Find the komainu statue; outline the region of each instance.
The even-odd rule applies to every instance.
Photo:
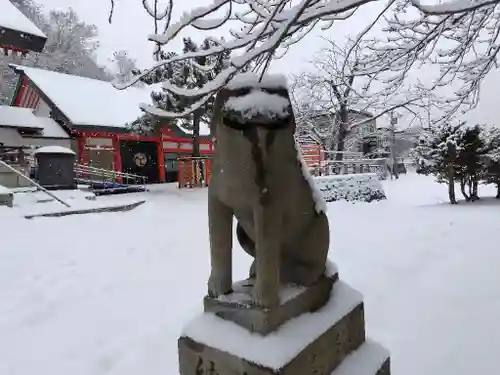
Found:
[[[215,146],[211,180],[209,188],[209,227],[211,258],[211,273],[208,284],[209,296],[215,297],[232,292],[232,251],[233,217],[237,219],[236,235],[242,248],[255,259],[250,270],[250,278],[254,280],[252,295],[253,303],[262,308],[273,308],[280,304],[279,292],[281,284],[297,284],[311,287],[324,273],[329,244],[329,228],[327,216],[320,206],[322,202],[315,194],[314,187],[300,158],[294,135],[296,124],[285,79],[280,76],[266,76],[260,81],[255,77],[244,74],[233,79],[216,97],[211,126],[211,131],[215,138]]]

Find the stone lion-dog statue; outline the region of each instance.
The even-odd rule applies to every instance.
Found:
[[[208,192],[208,201],[211,272],[208,284],[208,296],[217,297],[232,292],[232,251],[233,215],[237,220],[236,234],[241,247],[254,258],[249,277],[254,280],[252,292],[252,303],[262,308],[273,308],[279,306],[281,285],[290,284],[310,286],[317,282],[324,273],[329,244],[329,228],[328,219],[324,211],[318,209],[310,180],[306,177],[294,138],[295,120],[285,80],[275,76],[265,76],[261,82],[242,79],[225,87],[216,96],[211,124],[211,132],[215,139],[212,174]]]

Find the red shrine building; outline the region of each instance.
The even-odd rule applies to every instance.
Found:
[[[25,16],[8,0],[0,0],[0,51],[7,55],[13,53],[24,55],[30,51],[37,52],[42,52],[47,39],[43,32]]]
[[[0,149],[24,149],[29,151],[41,146],[58,145],[72,148],[77,155],[77,163],[92,167],[144,176],[148,183],[176,181],[178,177],[178,158],[192,155],[193,143],[192,135],[188,131],[165,121],[156,134],[149,137],[132,135],[126,126],[137,119],[142,113],[139,107],[140,103],[150,103],[151,87],[141,88],[133,87],[120,91],[116,89],[108,82],[18,65],[10,65],[19,76],[10,106],[0,106]],[[24,55],[31,51],[36,52],[43,51],[47,37],[8,0],[0,0],[0,52]],[[207,157],[213,153],[213,146],[207,126],[200,130],[200,154]]]
[[[15,65],[11,66],[19,76],[11,107],[30,108],[35,118],[49,118],[56,122],[71,137],[70,146],[76,153],[78,163],[108,170],[130,173],[147,177],[148,183],[177,181],[177,158],[185,156],[190,156],[193,148],[192,135],[181,127],[165,123],[155,136],[139,136],[131,134],[126,125],[137,119],[142,113],[139,107],[140,103],[150,103],[151,87],[140,88],[132,87],[122,90],[117,90],[108,82],[34,68]],[[209,135],[209,128],[200,128],[200,154],[205,157],[213,153],[213,144]]]

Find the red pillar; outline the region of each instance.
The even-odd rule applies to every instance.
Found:
[[[14,101],[14,106],[19,107],[21,106],[21,101],[22,101],[25,94],[25,92],[28,86],[28,82],[26,78],[27,77],[23,77],[21,81],[19,89]]]
[[[119,137],[113,137],[112,142],[113,147],[113,151],[114,171],[117,172],[122,172],[122,164],[120,150],[120,142],[118,138]],[[123,178],[121,177],[116,177],[116,181],[117,183],[121,183],[123,182]]]
[[[165,168],[164,152],[163,147],[163,138],[160,134],[160,139],[157,145],[158,162],[157,163],[159,170],[159,181],[163,183],[164,183],[166,179]]]
[[[83,165],[88,165],[89,163],[89,157],[88,152],[86,148],[87,141],[87,137],[85,135],[81,135],[78,139],[79,162],[79,163]],[[83,173],[82,178],[89,178],[89,176],[85,173]]]
[[[85,154],[86,137],[82,135],[77,135],[77,153],[78,163],[81,164],[85,164],[85,157],[84,152]]]

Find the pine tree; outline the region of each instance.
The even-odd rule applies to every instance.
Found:
[[[485,151],[483,156],[484,166],[484,173],[483,178],[486,183],[496,184],[497,190],[496,198],[500,200],[500,129],[495,127],[495,128],[484,129],[482,136],[485,147]]]
[[[416,155],[418,155],[421,167],[419,173],[427,175],[434,175],[439,183],[446,183],[448,186],[448,193],[450,204],[457,204],[454,185],[457,173],[459,149],[460,130],[461,124],[459,125],[446,125],[436,129],[430,137],[422,140],[415,150]]]
[[[152,74],[141,79],[145,83],[150,85],[166,81],[179,87],[190,89],[200,88],[213,79],[225,68],[230,64],[230,52],[226,51],[216,56],[200,57],[183,61],[176,64],[170,64],[160,69],[156,69]],[[213,104],[213,97],[206,104],[187,116],[179,119],[172,119],[180,126],[193,133],[193,156],[199,156],[200,123],[204,121],[208,122]],[[163,90],[159,92],[153,91],[152,96],[154,106],[166,111],[182,112],[194,104],[200,97],[190,97],[173,94]],[[153,132],[158,124],[150,114],[145,114],[131,125],[131,130],[141,133]],[[210,39],[205,39],[199,46],[190,38],[183,38],[183,53],[194,52],[212,48],[218,44]],[[160,51],[159,60],[165,60],[177,55],[173,52],[165,53]]]
[[[478,184],[481,178],[483,170],[482,155],[485,151],[484,143],[481,136],[482,128],[478,125],[471,127],[463,126],[458,130],[459,140],[458,138],[459,151],[457,159],[456,177],[460,184],[462,194],[467,201],[474,201],[479,199],[478,192]],[[468,186],[468,192],[467,194],[465,187]]]

